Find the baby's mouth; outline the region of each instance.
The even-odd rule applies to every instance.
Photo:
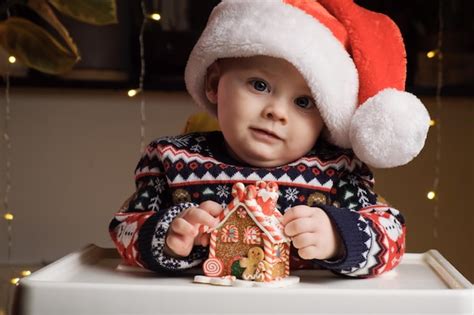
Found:
[[[250,128],[252,131],[258,134],[272,138],[280,140],[282,140],[282,138],[273,132],[269,130],[257,128]]]

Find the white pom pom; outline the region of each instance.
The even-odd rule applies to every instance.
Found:
[[[358,158],[370,165],[377,168],[386,168],[399,166],[409,162],[420,152],[424,145],[429,126],[430,117],[425,107],[417,97],[409,93],[390,88],[381,91],[369,99],[357,109],[351,122],[350,137],[353,149]]]

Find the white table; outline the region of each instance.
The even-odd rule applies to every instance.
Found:
[[[435,249],[421,254],[405,254],[402,263],[393,271],[372,279],[350,279],[342,278],[324,270],[313,270],[293,273],[301,278],[300,283],[286,288],[247,288],[214,286],[192,283],[194,277],[190,274],[179,277],[171,277],[140,270],[117,270],[121,260],[115,250],[90,245],[80,251],[70,254],[21,280],[15,296],[15,315],[137,314],[185,314],[194,313],[211,314],[303,314],[307,313],[318,314],[473,314],[473,289],[471,284],[443,257]]]

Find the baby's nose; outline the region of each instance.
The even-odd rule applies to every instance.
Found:
[[[272,120],[282,122],[280,123],[286,124],[288,120],[288,112],[287,105],[280,101],[276,100],[267,105],[264,109],[263,112],[264,117]]]

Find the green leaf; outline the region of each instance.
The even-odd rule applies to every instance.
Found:
[[[71,69],[80,58],[63,46],[53,37],[43,29],[30,21],[16,17],[12,17],[0,23],[0,44],[9,54],[14,56],[22,63],[27,66],[49,74],[58,74],[63,73]]]
[[[103,25],[117,23],[116,6],[115,0],[48,0],[57,10],[64,14],[83,22],[96,25]]]
[[[56,16],[54,12],[46,0],[28,0],[28,6],[31,8],[53,27],[57,30],[73,53],[79,58],[79,52],[77,47],[66,28],[64,26],[59,20]]]

